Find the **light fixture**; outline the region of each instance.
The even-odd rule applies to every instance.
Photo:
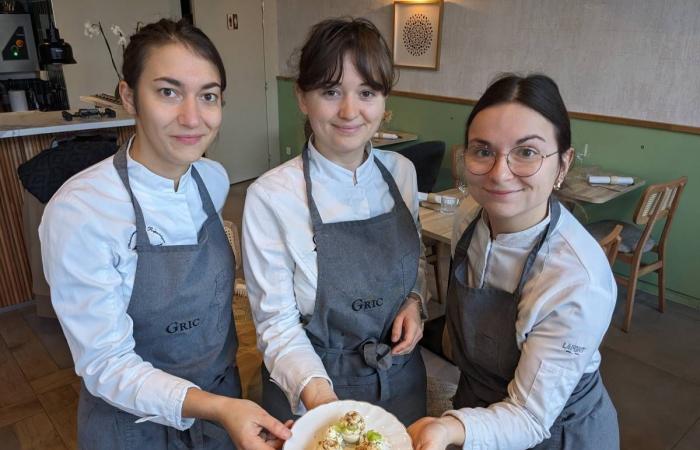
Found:
[[[49,27],[46,31],[47,37],[39,46],[39,56],[41,64],[75,64],[76,62],[73,56],[72,47],[60,37],[59,31],[55,25],[52,0],[49,4]]]

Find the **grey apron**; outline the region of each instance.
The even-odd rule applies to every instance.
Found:
[[[114,165],[131,198],[136,218],[136,249],[138,257],[133,288],[127,312],[132,319],[136,353],[155,367],[173,375],[189,380],[208,392],[239,398],[241,394],[240,380],[235,362],[237,340],[231,307],[234,271],[233,254],[219,218],[205,185],[195,167],[191,168],[191,174],[197,185],[207,218],[198,233],[198,243],[190,245],[156,246],[150,244],[142,211],[130,187],[125,145],[114,155]],[[140,418],[123,411],[90,394],[83,384],[80,397],[78,416],[78,440],[80,449],[119,450],[140,449],[235,449],[226,431],[216,423],[197,419],[189,430],[182,431],[152,422],[134,423]]]
[[[529,279],[529,273],[540,249],[551,234],[559,219],[560,203],[550,199],[550,222],[527,258],[516,291],[511,293],[495,288],[472,288],[468,286],[468,250],[476,225],[480,219],[481,212],[465,231],[456,246],[448,294],[446,318],[452,344],[454,361],[460,369],[461,375],[454,401],[454,408],[485,407],[501,401],[508,396],[507,387],[513,378],[521,353],[517,346],[515,327],[522,288]],[[539,450],[619,450],[619,434],[616,411],[603,384],[598,370],[592,373],[584,374],[558,417],[550,429],[551,437],[533,448]]]
[[[307,197],[316,246],[318,274],[314,314],[302,318],[306,332],[315,350],[322,360],[339,398],[370,402],[386,409],[407,425],[426,415],[426,378],[425,367],[418,346],[409,355],[391,355],[391,328],[401,306],[415,284],[420,254],[420,242],[413,218],[405,204],[391,174],[377,158],[373,159],[389,189],[394,205],[390,211],[369,219],[332,223],[323,223],[312,195],[312,186],[309,169],[309,151],[307,147],[302,154]],[[285,420],[293,417],[288,401],[279,387],[270,381],[268,371],[263,367],[263,407],[280,420]]]

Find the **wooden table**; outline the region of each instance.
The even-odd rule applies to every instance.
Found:
[[[426,247],[430,246],[434,248],[436,260],[436,281],[438,293],[438,301],[444,305],[447,294],[447,287],[449,279],[449,271],[451,256],[451,245],[454,221],[458,214],[446,214],[440,213],[438,204],[422,203],[419,212],[422,230],[422,236]],[[475,212],[480,206],[469,196],[463,197],[459,189],[453,188],[437,193],[441,195],[447,195],[462,198],[459,207],[460,212],[466,210]]]
[[[634,184],[626,186],[618,185],[592,185],[588,183],[588,175],[613,176],[627,176],[616,172],[606,171],[596,166],[584,166],[582,167],[576,167],[570,170],[562,185],[561,189],[556,194],[559,199],[565,202],[581,202],[597,204],[605,203],[619,196],[637,189],[645,184],[645,180],[633,176]]]
[[[378,148],[406,142],[417,141],[418,135],[406,132],[398,131],[389,131],[385,130],[381,133],[387,133],[396,134],[398,137],[398,139],[388,139],[372,138],[372,143],[373,147]]]

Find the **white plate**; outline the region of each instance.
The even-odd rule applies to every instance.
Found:
[[[351,411],[356,411],[365,417],[366,430],[372,429],[382,434],[391,446],[392,450],[412,450],[411,440],[404,427],[395,416],[380,407],[369,403],[350,400],[343,400],[319,406],[304,415],[296,421],[292,429],[293,436],[284,445],[283,450],[315,450],[317,443],[324,435],[328,427],[341,419],[344,414]],[[355,446],[347,446],[346,449],[351,449]]]

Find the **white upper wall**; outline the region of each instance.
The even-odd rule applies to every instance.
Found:
[[[113,52],[116,65],[121,73],[122,55],[121,48],[117,44],[117,37],[109,30],[112,24],[119,25],[126,35],[134,33],[137,22],[149,23],[164,18],[179,19],[181,15],[180,0],[53,0],[55,21],[62,37],[71,45],[77,64],[63,66],[69,100],[72,109],[88,106],[79,102],[79,96],[100,93],[113,94],[119,80],[113,68],[103,39],[99,36],[91,38],[84,35],[84,22],[89,21],[94,23],[101,22]]]
[[[503,72],[542,72],[552,77],[559,85],[568,108],[572,111],[696,126],[700,124],[700,0],[448,0],[444,5],[439,70],[401,69],[397,90],[471,99],[477,99],[496,75]],[[278,3],[279,70],[281,75],[292,76],[295,70],[286,66],[290,56],[303,42],[311,26],[321,19],[346,15],[366,17],[375,23],[391,46],[393,23],[393,0],[285,0]]]

